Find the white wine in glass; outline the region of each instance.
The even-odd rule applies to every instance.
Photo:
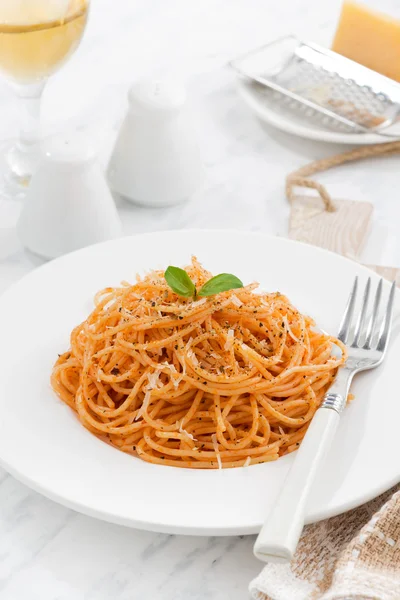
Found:
[[[38,157],[40,99],[47,78],[55,72],[76,49],[84,32],[88,14],[89,0],[0,0],[0,72],[8,79],[18,95],[23,101],[25,113],[19,137],[15,145],[6,152],[6,170],[0,190],[3,196],[22,195],[36,166]]]

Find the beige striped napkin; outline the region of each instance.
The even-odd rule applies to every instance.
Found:
[[[301,538],[295,557],[290,565],[282,565],[268,564],[261,573],[250,585],[251,599],[259,600],[400,600],[400,486],[389,491],[370,502],[345,514],[306,527]]]

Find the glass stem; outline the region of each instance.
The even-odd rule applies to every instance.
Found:
[[[13,86],[20,100],[21,109],[20,133],[16,144],[10,151],[8,155],[8,162],[11,172],[11,177],[15,183],[24,186],[28,185],[30,179],[32,174],[36,169],[39,158],[40,126],[40,104],[42,93],[45,85],[44,81],[36,84],[22,85],[15,85]]]

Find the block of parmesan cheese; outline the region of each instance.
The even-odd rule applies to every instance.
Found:
[[[385,15],[373,11],[368,8],[349,0],[345,0],[343,6],[332,48],[336,52],[382,74],[400,82],[400,21]]]

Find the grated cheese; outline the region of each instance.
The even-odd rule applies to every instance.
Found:
[[[184,429],[183,430],[182,424],[183,420],[181,420],[179,428],[179,432],[182,433],[184,433],[187,437],[193,441],[197,441],[192,434],[191,434]]]
[[[190,307],[192,307],[191,308],[200,306],[206,303],[207,302],[207,298],[201,298],[201,299],[194,302],[193,301]]]
[[[147,390],[141,407],[138,412],[135,418],[135,421],[139,420],[147,409],[149,405],[151,397],[151,390]]]
[[[232,347],[234,342],[234,331],[233,329],[229,329],[227,335],[227,339],[224,346],[224,350],[225,350],[229,351]]]
[[[174,377],[172,377],[173,381],[173,384],[175,389],[178,388],[179,384],[182,380],[183,378],[186,374],[186,364],[184,361],[181,374],[176,378]],[[175,372],[178,376],[178,373],[173,365],[170,365],[175,369]]]
[[[222,469],[222,463],[218,446],[217,438],[216,434],[212,434],[211,438],[212,440],[213,446],[215,451],[219,469]]]
[[[115,304],[115,300],[113,299],[109,301],[103,306],[103,311],[107,311]]]
[[[147,376],[149,383],[147,389],[150,390],[154,389],[158,387],[159,387],[159,378],[160,372],[157,370],[155,373],[151,374],[149,373]]]
[[[166,361],[156,367],[157,370],[161,370],[168,369],[170,370],[171,378],[175,389],[177,388],[184,375],[186,375],[186,364],[184,364],[182,372],[180,376],[174,365],[169,363]]]
[[[282,320],[283,321],[290,336],[296,343],[300,343],[300,341],[294,334],[291,329],[286,315],[285,315]]]
[[[243,304],[243,303],[234,293],[231,297],[231,300],[234,305],[238,307],[242,306]]]
[[[193,364],[196,366],[198,366],[199,362],[196,356],[193,351],[194,350],[189,349],[187,352],[187,355],[190,360],[192,360]]]
[[[251,460],[250,456],[248,456],[245,461],[243,465],[243,467],[248,467],[250,465],[251,461]]]
[[[169,365],[171,371],[171,375],[173,380],[173,384],[176,390],[177,387],[178,389],[179,384],[182,380],[183,378],[186,374],[186,363],[184,363],[182,369],[182,373],[179,375],[174,365]]]

